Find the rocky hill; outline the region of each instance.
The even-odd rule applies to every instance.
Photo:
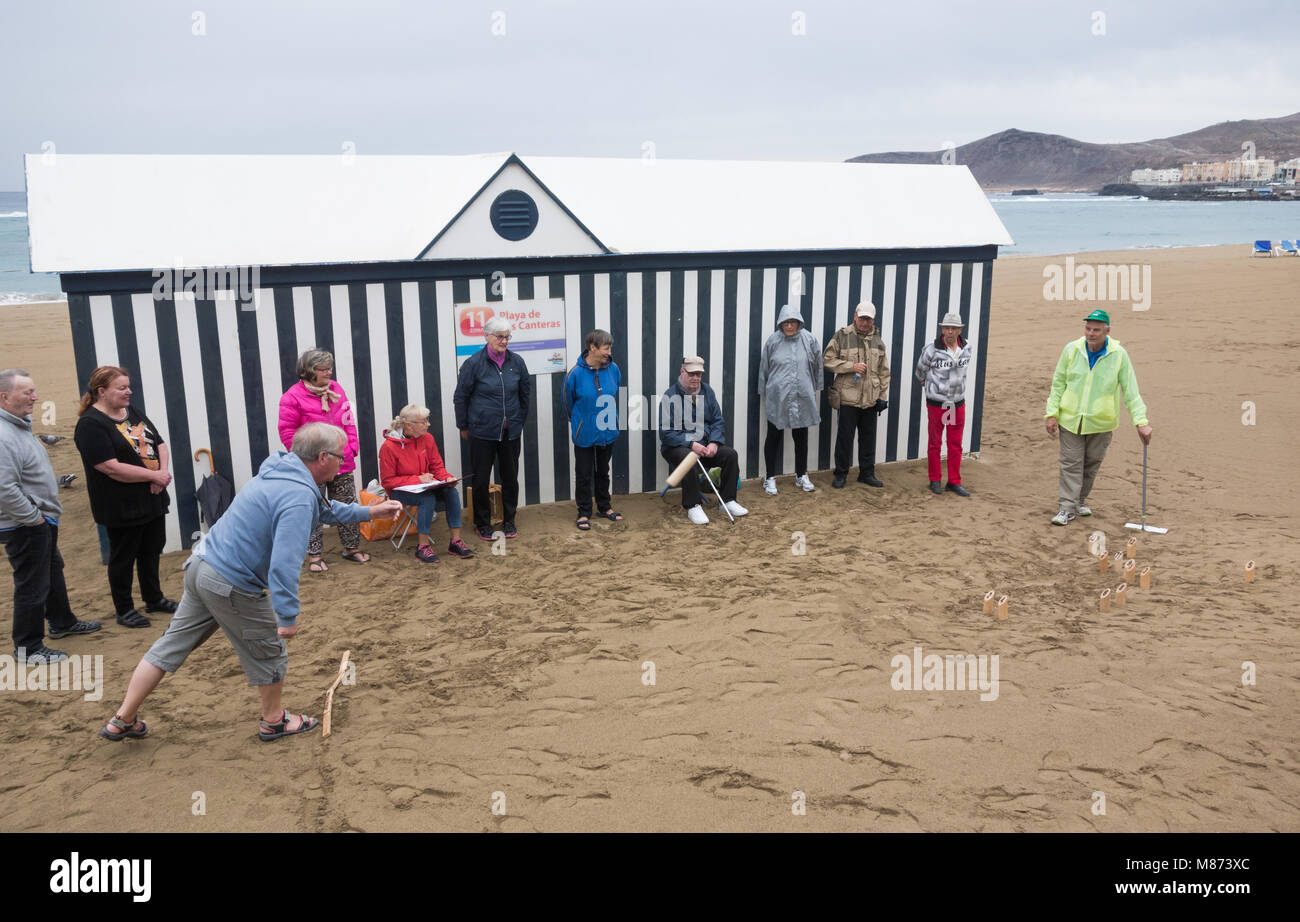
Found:
[[[1056,135],[1010,129],[955,148],[955,163],[967,165],[983,188],[991,192],[1033,187],[1043,191],[1095,191],[1108,183],[1127,182],[1133,169],[1175,167],[1191,161],[1223,160],[1243,156],[1243,142],[1253,142],[1256,156],[1280,161],[1300,156],[1300,112],[1286,117],[1225,122],[1173,137],[1122,144],[1094,144]],[[941,164],[944,151],[865,154],[850,158],[850,162]]]

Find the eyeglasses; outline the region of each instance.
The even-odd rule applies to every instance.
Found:
[[[702,377],[704,371],[688,371],[684,373],[689,377]]]
[[[513,338],[511,334],[489,334],[492,338],[503,341],[509,341]]]
[[[325,453],[334,457],[341,461],[345,460],[345,456],[341,454],[331,451],[326,451]]]

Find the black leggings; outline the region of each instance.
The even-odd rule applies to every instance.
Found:
[[[764,447],[766,477],[775,477],[784,448],[784,430],[778,428],[769,420],[767,424],[767,431]],[[808,427],[791,429],[795,451],[795,473],[800,476],[807,474],[808,442]]]

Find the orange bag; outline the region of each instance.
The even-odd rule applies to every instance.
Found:
[[[377,521],[367,521],[360,524],[359,528],[362,536],[369,541],[388,539],[392,536],[397,526],[397,520],[389,519],[382,519]],[[375,495],[363,490],[360,493],[359,503],[369,506],[385,501],[385,497]]]

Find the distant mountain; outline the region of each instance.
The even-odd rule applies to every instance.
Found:
[[[1300,113],[1278,118],[1224,122],[1174,137],[1122,144],[1091,144],[1062,136],[1010,129],[955,148],[955,163],[967,165],[981,186],[989,192],[1031,187],[1044,191],[1094,191],[1109,183],[1128,182],[1132,169],[1176,167],[1190,161],[1224,160],[1243,155],[1243,142],[1254,142],[1255,156],[1283,161],[1300,155]],[[944,151],[876,153],[852,157],[849,162],[941,164]]]

